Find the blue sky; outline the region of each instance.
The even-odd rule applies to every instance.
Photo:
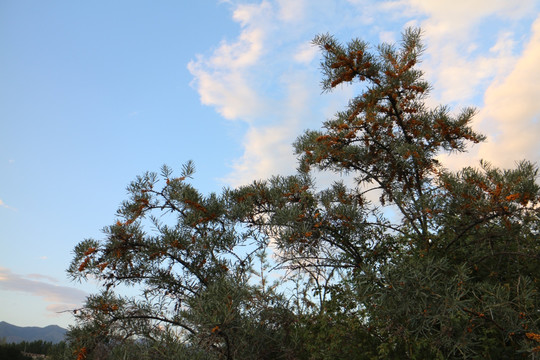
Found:
[[[331,94],[321,94],[318,53],[309,42],[318,33],[331,32],[344,42],[355,36],[373,43],[398,41],[401,30],[408,25],[423,27],[427,49],[422,66],[434,88],[429,104],[447,103],[456,108],[472,105],[480,109],[474,127],[488,135],[488,141],[460,157],[442,159],[454,170],[484,158],[499,166],[511,167],[518,158],[540,161],[540,3],[535,0],[498,0],[456,1],[412,0],[380,1],[354,0],[182,1],[96,1],[92,2],[4,0],[0,4],[0,300],[0,319],[21,326],[69,325],[72,317],[57,312],[78,306],[95,286],[69,282],[65,273],[75,244],[87,237],[101,238],[101,228],[114,222],[115,211],[125,196],[127,183],[146,170],[157,171],[163,163],[175,168],[192,158],[198,168],[193,183],[204,192],[219,191],[224,186],[235,186],[275,174],[291,174],[296,166],[290,144],[305,129],[315,127],[345,105],[355,87],[344,87]]]

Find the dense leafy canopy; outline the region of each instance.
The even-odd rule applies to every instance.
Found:
[[[313,40],[323,53],[323,90],[330,91],[337,86],[358,81],[360,92],[345,109],[323,124],[322,130],[305,132],[294,144],[299,163],[297,176],[277,177],[205,197],[189,183],[195,169],[187,162],[178,178],[165,166],[159,176],[151,172],[137,178],[128,188],[130,198],[120,206],[116,223],[106,228],[103,241],[86,240],[77,245],[69,272],[76,280],[91,277],[103,284],[103,293],[89,297],[85,307],[76,311],[78,326],[70,330],[71,345],[79,359],[108,357],[218,359],[385,359],[511,358],[534,355],[540,348],[539,286],[540,272],[540,196],[536,165],[523,160],[512,170],[499,170],[486,162],[452,173],[436,160],[441,153],[465,151],[468,145],[485,139],[469,127],[476,110],[468,108],[456,113],[443,105],[432,110],[424,104],[430,90],[417,66],[423,50],[420,30],[407,29],[399,46],[383,44],[374,49],[358,39],[343,45],[327,34]],[[351,175],[321,190],[313,169]],[[131,285],[140,296],[121,297],[113,291],[120,285]]]

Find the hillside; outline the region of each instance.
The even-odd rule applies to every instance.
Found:
[[[13,325],[3,321],[0,321],[0,339],[4,339],[8,343],[18,343],[24,341],[30,342],[38,340],[41,340],[49,342],[57,343],[63,340],[66,332],[66,330],[56,325],[52,325],[45,327],[21,327]]]

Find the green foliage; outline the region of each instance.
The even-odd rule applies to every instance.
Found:
[[[29,341],[24,341],[17,343],[6,343],[4,338],[0,343],[0,359],[13,360],[19,359],[24,360],[32,358],[30,354],[45,355],[54,359],[53,355],[59,353],[66,345],[65,341],[55,344],[54,343],[41,340]]]
[[[30,357],[23,355],[22,351],[18,345],[16,344],[1,344],[0,347],[0,359],[13,360],[26,360],[31,359]]]
[[[128,187],[130,197],[119,209],[116,223],[104,229],[105,240],[86,240],[77,245],[69,273],[81,281],[90,276],[103,284],[103,293],[89,297],[84,308],[77,311],[78,326],[69,331],[69,345],[78,359],[118,358],[291,359],[491,359],[533,357],[540,348],[539,300],[540,192],[537,166],[523,160],[512,170],[500,170],[485,162],[454,173],[442,167],[436,157],[445,152],[464,152],[468,145],[485,139],[469,127],[476,110],[467,108],[456,114],[443,105],[431,110],[424,103],[430,89],[416,66],[423,51],[420,30],[407,29],[399,46],[383,44],[374,50],[358,39],[344,46],[327,34],[313,40],[323,53],[323,87],[324,91],[359,80],[362,92],[317,131],[307,131],[294,143],[300,166],[296,176],[276,177],[204,197],[188,182],[195,169],[189,161],[177,178],[169,168],[139,177]],[[319,191],[310,169],[352,174],[354,183],[337,182]],[[122,298],[113,292],[118,285],[130,285],[141,295]]]

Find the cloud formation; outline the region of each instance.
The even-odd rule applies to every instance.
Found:
[[[200,94],[201,103],[215,107],[216,111],[226,119],[246,122],[249,126],[243,141],[245,154],[231,163],[233,171],[223,180],[234,186],[247,183],[255,179],[265,178],[272,174],[286,172],[296,167],[291,145],[297,133],[301,130],[300,120],[306,113],[308,106],[305,102],[306,96],[311,90],[290,81],[291,77],[302,76],[292,71],[283,71],[283,62],[288,62],[306,65],[314,59],[315,51],[307,41],[290,43],[284,41],[282,26],[294,26],[302,17],[305,7],[305,2],[278,1],[274,2],[265,1],[255,4],[237,4],[233,13],[233,19],[241,24],[241,32],[237,39],[231,42],[224,41],[209,57],[200,55],[187,65],[194,78],[193,85]]]
[[[58,281],[57,279],[50,276],[39,274],[29,274],[25,276],[30,279],[42,280],[46,280],[53,283],[58,283]],[[44,258],[46,258],[45,256]]]
[[[447,103],[452,102],[459,104],[469,103],[473,97],[481,94],[489,83],[495,77],[505,76],[511,69],[516,60],[513,51],[517,42],[515,31],[519,26],[518,20],[534,12],[535,0],[526,0],[518,2],[509,0],[480,0],[476,1],[460,0],[450,2],[427,0],[401,0],[389,2],[394,5],[386,9],[392,12],[402,12],[404,17],[408,17],[423,29],[427,46],[426,58],[423,65],[428,79],[434,83],[436,101]],[[481,30],[482,26],[489,29]]]
[[[265,110],[265,104],[257,93],[255,85],[250,77],[249,69],[257,64],[264,52],[264,42],[266,34],[262,25],[267,22],[265,14],[271,9],[268,3],[264,2],[259,5],[246,4],[238,5],[233,14],[233,19],[241,24],[242,30],[237,40],[233,42],[223,41],[209,59],[199,56],[188,64],[188,69],[194,77],[193,85],[198,89],[203,104],[213,106],[225,118],[230,120],[241,119],[248,122]]]
[[[7,291],[22,292],[34,296],[43,298],[46,302],[50,303],[47,307],[47,311],[54,312],[49,315],[56,315],[57,312],[80,307],[88,294],[83,291],[74,288],[56,285],[40,280],[44,280],[56,282],[56,279],[46,276],[36,274],[22,275],[12,273],[8,268],[0,267],[0,288]]]
[[[480,126],[493,129],[492,135],[485,144],[480,145],[479,154],[481,158],[491,159],[497,165],[507,167],[513,166],[515,160],[528,159],[538,162],[540,159],[540,71],[538,65],[540,61],[540,15],[532,25],[532,36],[520,57],[516,62],[512,70],[502,81],[492,83],[487,90],[484,97],[485,105],[480,114]]]
[[[538,161],[538,149],[534,135],[538,133],[537,108],[534,98],[538,93],[538,70],[531,64],[538,63],[536,22],[531,33],[523,33],[522,20],[539,11],[536,1],[489,0],[469,1],[398,0],[375,3],[366,0],[300,1],[265,0],[248,3],[230,1],[233,8],[232,19],[240,24],[240,33],[236,39],[224,41],[211,54],[199,55],[187,66],[194,77],[193,85],[199,93],[202,103],[213,107],[226,119],[245,122],[248,126],[243,142],[245,154],[231,163],[232,172],[224,179],[228,184],[235,186],[275,174],[290,173],[297,166],[290,145],[305,128],[319,128],[322,121],[343,107],[345,96],[351,92],[338,90],[337,94],[321,96],[318,85],[320,77],[316,62],[318,51],[309,43],[315,34],[328,31],[348,38],[358,36],[368,40],[395,42],[405,26],[422,26],[427,48],[422,68],[435,89],[427,104],[431,106],[448,103],[456,107],[475,105],[481,109],[475,126],[488,133],[490,142],[477,148],[478,154],[488,159],[493,157],[513,159],[525,157]],[[459,167],[471,161],[472,155],[467,156],[448,164]],[[519,136],[526,128],[530,130],[526,136]],[[512,121],[520,125],[510,129]]]

